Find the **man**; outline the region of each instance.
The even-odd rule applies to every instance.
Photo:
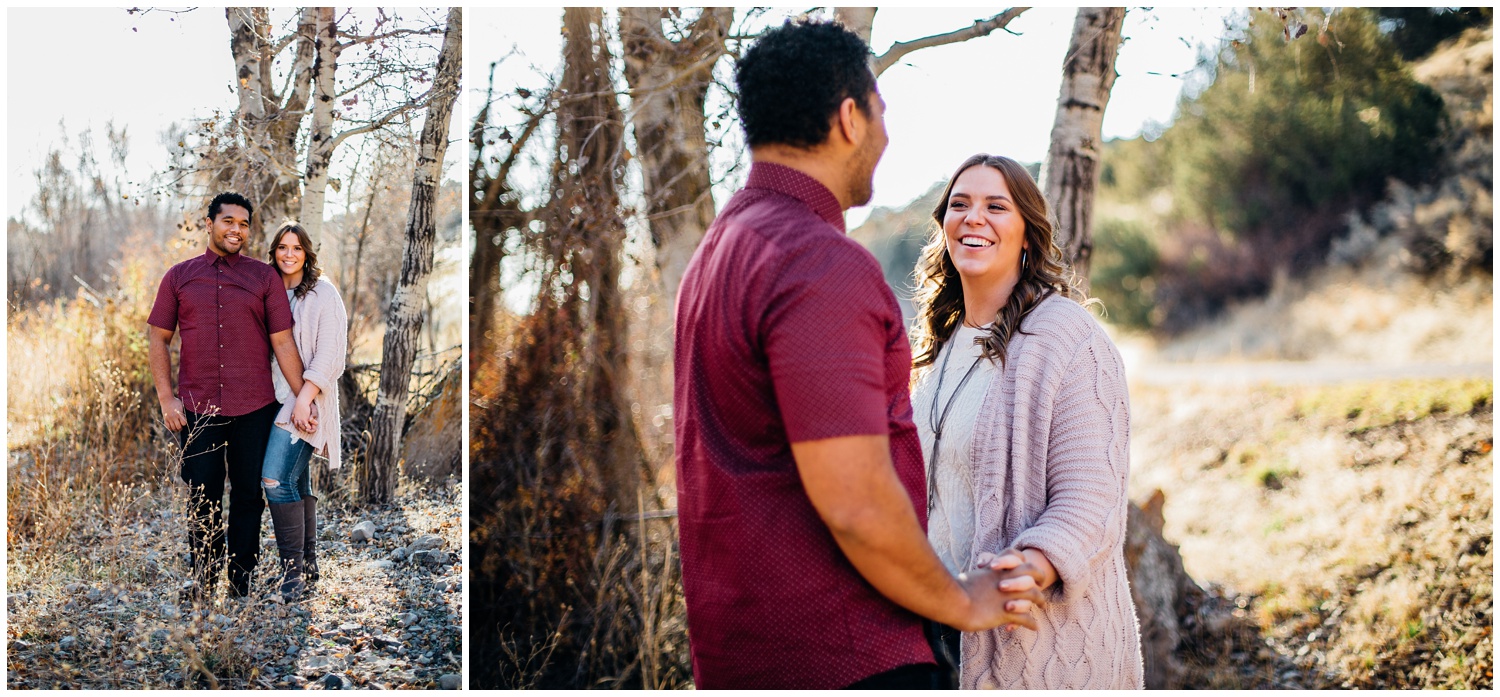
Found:
[[[248,239],[253,208],[248,200],[237,193],[221,193],[211,201],[205,221],[209,231],[206,253],[173,266],[162,279],[148,322],[149,359],[165,425],[180,436],[183,446],[181,477],[190,489],[189,541],[194,577],[190,597],[209,602],[225,555],[226,537],[220,507],[227,473],[230,485],[227,540],[231,597],[247,596],[256,561],[264,502],[260,479],[266,444],[278,409],[269,364],[273,351],[294,394],[301,390],[303,367],[291,335],[292,317],[282,280],[269,264],[239,254]],[[168,346],[177,331],[182,335],[177,391],[172,387]]]
[[[969,632],[1012,623],[1035,628],[1027,611],[1041,599],[1029,577],[1003,580],[992,570],[950,576],[927,542],[924,469],[907,390],[912,357],[897,303],[874,257],[844,234],[843,210],[869,202],[874,169],[886,145],[883,110],[864,42],[835,23],[790,22],[765,34],[738,63],[739,110],[753,162],[745,187],[726,204],[690,262],[677,300],[674,404],[682,567],[695,680],[699,688],[951,688],[952,675],[922,617]]]

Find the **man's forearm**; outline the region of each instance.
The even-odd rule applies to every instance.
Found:
[[[148,357],[153,379],[159,402],[165,403],[176,397],[171,385],[169,349],[167,342],[154,335],[148,327]]]
[[[294,342],[290,337],[290,330],[285,332],[272,335],[271,340],[273,350],[281,370],[293,394],[298,395],[302,392],[304,383],[303,374],[304,368]]]
[[[891,601],[921,616],[955,627],[966,627],[972,612],[969,596],[932,550],[905,495],[901,502],[883,501],[884,509],[895,503],[905,503],[905,511],[892,515],[872,509],[871,514],[857,517],[836,528],[830,525],[830,530],[840,548],[862,576]]]
[[[883,595],[912,612],[954,627],[965,627],[971,614],[970,597],[943,565],[927,541],[910,500],[890,464],[887,438],[849,437],[793,444],[793,452],[808,495],[842,551],[863,577]],[[851,468],[836,463],[869,462],[870,466]]]

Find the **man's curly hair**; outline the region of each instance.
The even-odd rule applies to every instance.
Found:
[[[787,20],[782,26],[766,31],[736,64],[736,83],[739,94],[738,108],[748,145],[752,147],[776,144],[805,148],[817,147],[827,139],[833,118],[845,98],[853,98],[863,114],[870,115],[870,95],[876,91],[875,77],[870,68],[870,49],[866,43],[838,22]]]
[[[208,208],[207,217],[211,220],[216,220],[224,205],[235,205],[244,208],[247,214],[253,214],[253,206],[247,198],[237,192],[222,192],[215,196],[211,201]]]

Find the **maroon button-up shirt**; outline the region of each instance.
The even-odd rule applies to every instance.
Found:
[[[700,688],[840,688],[898,666],[935,662],[918,617],[882,596],[852,566],[811,504],[799,477],[789,444],[848,435],[888,434],[894,467],[925,528],[926,499],[923,463],[908,396],[911,355],[898,304],[872,254],[845,235],[841,209],[833,194],[814,179],[789,168],[759,162],[708,231],[686,271],[676,306],[674,407],[682,568],[695,681]]]
[[[179,263],[170,268],[162,280],[147,324],[181,334],[181,353],[177,394],[189,411],[200,414],[217,413],[224,416],[240,416],[261,408],[276,400],[270,372],[271,347],[268,335],[292,328],[293,320],[281,277],[269,264],[237,254],[221,257],[209,250],[202,255]]]

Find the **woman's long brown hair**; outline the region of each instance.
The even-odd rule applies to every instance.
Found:
[[[287,233],[291,232],[295,234],[304,251],[305,257],[302,280],[294,289],[294,297],[301,298],[315,286],[322,272],[317,263],[317,256],[313,248],[312,242],[306,230],[297,222],[288,220],[282,223],[272,239],[268,258],[276,269],[276,248]]]
[[[1000,172],[1025,223],[1026,256],[1020,270],[1020,277],[1006,303],[994,318],[972,318],[976,322],[993,320],[987,336],[982,339],[984,355],[1002,365],[1012,337],[1019,332],[1022,320],[1048,295],[1057,293],[1086,305],[1090,303],[1079,288],[1055,241],[1048,205],[1038,186],[1024,166],[1007,157],[984,154],[977,154],[965,160],[953,175],[933,211],[936,228],[921,254],[915,273],[918,287],[915,299],[918,309],[914,331],[914,368],[932,365],[963,318],[964,308],[961,280],[948,252],[943,224],[952,190],[959,176],[974,166],[988,166]]]

